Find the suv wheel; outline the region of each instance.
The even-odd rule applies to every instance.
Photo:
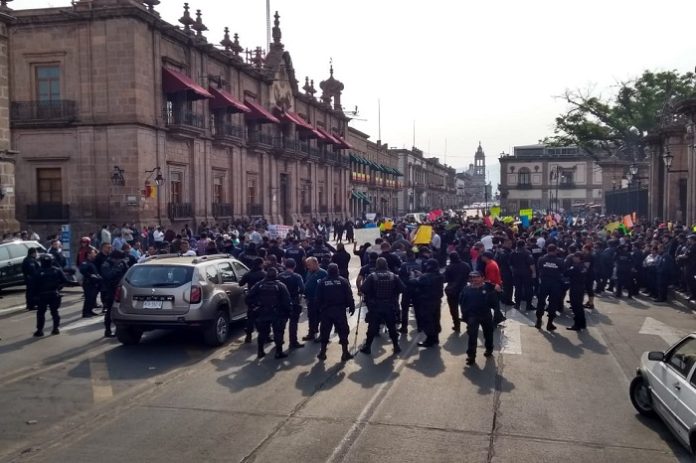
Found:
[[[210,346],[219,346],[225,343],[229,336],[229,324],[230,322],[227,310],[223,309],[217,311],[215,318],[211,324],[204,330],[204,339],[206,344]]]
[[[645,380],[642,376],[636,376],[632,381],[629,388],[630,398],[635,409],[642,415],[648,417],[655,417],[656,413],[653,407],[651,395]]]
[[[116,336],[119,341],[120,342],[125,345],[135,345],[139,343],[142,337],[143,331],[139,329],[127,326],[117,325],[116,330]]]

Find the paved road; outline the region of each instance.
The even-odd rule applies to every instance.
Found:
[[[496,357],[486,361],[480,356],[476,367],[464,367],[465,335],[452,334],[444,304],[442,343],[438,349],[420,350],[416,345],[420,335],[414,330],[402,341],[403,353],[394,358],[386,336],[373,347],[373,358],[358,353],[355,360],[342,365],[338,343],[330,344],[327,362],[316,362],[317,344],[294,351],[282,362],[270,356],[257,362],[255,345],[244,345],[242,326],[234,326],[231,343],[214,351],[205,347],[198,336],[182,332],[148,332],[140,346],[126,347],[102,337],[101,320],[81,320],[79,293],[71,291],[65,297],[63,334],[32,339],[33,314],[12,308],[22,304],[22,291],[3,293],[0,309],[0,461],[99,462],[147,461],[332,462],[393,462],[416,461],[459,462],[578,462],[601,461],[660,462],[691,461],[663,424],[636,416],[626,391],[642,351],[664,349],[677,334],[696,330],[696,320],[690,312],[673,306],[651,304],[644,300],[629,302],[608,297],[598,300],[596,312],[588,313],[589,330],[580,334],[563,330],[572,319],[561,317],[557,334],[536,331],[525,314],[508,310],[509,320],[496,334]],[[366,331],[361,321],[360,343]]]

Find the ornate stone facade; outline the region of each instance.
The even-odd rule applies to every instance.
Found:
[[[339,105],[343,86],[332,74],[322,84],[321,100],[316,99],[308,78],[302,94],[291,58],[281,42],[280,19],[276,12],[273,42],[266,54],[260,48],[244,51],[236,34],[231,38],[227,28],[218,48],[207,41],[202,13],[185,10],[178,28],[162,20],[153,8],[130,0],[81,0],[68,7],[13,12],[17,19],[12,32],[11,61],[12,139],[21,154],[17,160],[17,218],[38,230],[53,231],[62,223],[72,223],[77,234],[96,229],[105,223],[172,224],[176,230],[185,223],[219,223],[242,217],[264,217],[271,222],[288,223],[312,217],[347,217],[348,211],[349,174],[346,135],[348,119]]]
[[[16,153],[12,148],[10,133],[9,108],[9,84],[8,27],[14,20],[9,9],[0,7],[0,234],[13,233],[19,231],[19,224],[15,218],[15,165]]]
[[[454,168],[441,164],[437,157],[425,157],[422,151],[415,147],[411,149],[391,149],[390,151],[398,157],[400,171],[404,173],[403,187],[398,196],[398,209],[400,214],[411,212],[428,212],[435,209],[454,209],[458,207],[458,201],[456,191],[456,172]]]

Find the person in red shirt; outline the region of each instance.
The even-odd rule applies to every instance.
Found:
[[[499,266],[495,260],[492,252],[486,251],[479,257],[484,265],[484,276],[486,284],[495,290],[494,320],[494,324],[497,325],[505,321],[507,319],[500,310],[499,295],[502,291],[502,279]]]

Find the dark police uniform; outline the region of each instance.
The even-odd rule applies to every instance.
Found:
[[[300,295],[304,293],[304,282],[301,276],[292,271],[286,270],[278,275],[278,280],[284,284],[288,290],[290,297],[289,326],[289,333],[290,347],[299,347],[300,345],[297,334],[299,318],[302,311],[302,306],[300,300]]]
[[[457,262],[448,264],[445,270],[445,280],[447,283],[445,290],[446,297],[453,323],[453,331],[460,332],[459,299],[461,292],[466,285],[468,276],[471,271],[470,266],[464,262]]]
[[[326,348],[332,328],[334,327],[339,337],[339,342],[343,349],[342,361],[352,358],[347,350],[348,342],[349,328],[346,313],[347,308],[352,316],[355,310],[355,305],[350,285],[347,279],[337,275],[333,277],[330,275],[318,282],[317,288],[316,301],[320,316],[320,334],[322,346],[321,351],[318,357],[321,359],[325,358]]]
[[[536,327],[541,329],[541,322],[546,306],[546,301],[548,297],[548,320],[547,329],[554,331],[555,327],[552,322],[555,317],[557,311],[561,310],[563,290],[563,258],[557,255],[547,254],[539,259],[538,264],[539,286],[538,303],[536,313],[537,320]]]
[[[315,257],[319,263],[322,269],[326,270],[331,262],[332,253],[326,246],[322,245],[320,246],[316,246],[310,249],[307,253],[307,257]]]
[[[532,310],[533,286],[534,286],[531,267],[535,264],[535,260],[531,253],[524,248],[518,248],[510,254],[509,263],[513,277],[514,295],[514,303],[516,310],[520,309],[523,300],[526,304],[526,310]]]
[[[291,258],[295,261],[296,265],[295,272],[304,278],[306,272],[305,271],[304,261],[306,254],[304,249],[293,243],[289,248],[285,250],[285,256],[287,259]]]
[[[510,258],[512,254],[512,249],[503,247],[495,255],[494,259],[498,264],[500,270],[502,281],[502,302],[506,305],[511,305],[513,304],[512,300],[514,281],[513,275],[510,263]]]
[[[314,340],[319,331],[320,319],[319,309],[316,298],[319,282],[328,276],[327,271],[319,267],[316,272],[308,272],[305,276],[305,295],[307,302],[308,334],[303,340]]]
[[[369,354],[372,341],[379,332],[379,328],[382,323],[386,325],[396,353],[400,352],[401,350],[398,344],[398,334],[396,328],[396,320],[395,315],[398,309],[398,297],[405,289],[405,285],[394,272],[381,270],[370,274],[362,285],[361,291],[364,295],[368,308],[368,312],[366,318],[368,325],[366,342],[361,352]]]
[[[582,262],[575,265],[572,261],[564,273],[569,281],[569,287],[570,303],[574,316],[574,321],[572,329],[586,329],[586,319],[583,304],[584,295],[587,276],[587,266]]]
[[[26,256],[22,263],[22,271],[26,287],[25,297],[26,299],[26,306],[27,310],[34,310],[38,303],[38,297],[37,297],[35,280],[40,271],[40,267],[37,258],[30,256]]]
[[[242,287],[246,286],[249,289],[253,288],[256,284],[264,279],[267,273],[263,269],[258,267],[254,268],[255,265],[259,265],[255,262],[252,262],[252,270],[242,276],[239,282],[239,286]],[[247,317],[245,327],[246,336],[244,342],[250,344],[255,325],[254,318],[254,306],[247,304]]]
[[[116,290],[122,278],[128,269],[125,257],[116,257],[124,254],[120,251],[114,251],[110,257],[103,263],[100,272],[102,279],[102,301],[104,304],[105,314],[104,318],[105,332],[105,337],[111,337],[111,311],[113,306]]]
[[[412,288],[408,286],[412,271],[420,271],[421,267],[420,263],[414,259],[415,260],[406,260],[401,266],[399,272],[399,277],[406,286],[406,288],[402,294],[401,303],[401,321],[400,332],[406,334],[408,331],[409,311],[410,307],[414,302],[414,297],[412,293]],[[416,321],[417,327],[420,331],[420,321],[419,314],[416,312]]]
[[[82,284],[84,292],[84,300],[82,312],[82,317],[90,317],[94,315],[93,310],[96,306],[96,301],[102,282],[102,278],[96,266],[93,261],[86,260],[80,265],[79,270],[83,277],[83,281]]]
[[[632,285],[632,273],[634,264],[633,259],[629,251],[622,244],[619,248],[615,255],[616,277],[615,296],[619,298],[622,296],[623,290],[626,287],[629,297],[632,297],[633,288]]]
[[[427,337],[426,341],[420,344],[423,347],[429,347],[439,343],[441,301],[444,291],[444,278],[439,272],[439,264],[430,259],[423,266],[427,273],[423,274],[419,278],[410,280],[410,285],[414,291],[415,299],[415,309],[417,314],[420,313],[421,326],[423,331]]]
[[[266,277],[252,287],[247,296],[247,304],[254,307],[254,320],[258,335],[258,358],[265,357],[264,347],[270,336],[271,326],[273,326],[273,335],[276,351],[276,358],[286,357],[282,350],[284,334],[284,323],[291,309],[291,300],[289,292],[286,286],[275,278]]]
[[[492,354],[494,341],[493,335],[495,327],[493,320],[492,311],[496,305],[493,291],[484,284],[478,288],[468,284],[462,291],[459,299],[459,303],[461,310],[462,318],[467,324],[468,345],[467,350],[467,356],[470,360],[466,363],[473,363],[476,353],[478,338],[479,327],[481,327],[484,335],[485,355],[488,356]]]
[[[51,314],[53,322],[53,329],[52,334],[59,334],[60,317],[58,312],[61,302],[60,288],[67,284],[68,280],[62,271],[53,265],[53,258],[49,255],[44,255],[40,257],[41,268],[35,279],[35,289],[38,295],[37,322],[37,329],[33,336],[43,336],[43,330],[45,323],[45,314],[48,308]]]

